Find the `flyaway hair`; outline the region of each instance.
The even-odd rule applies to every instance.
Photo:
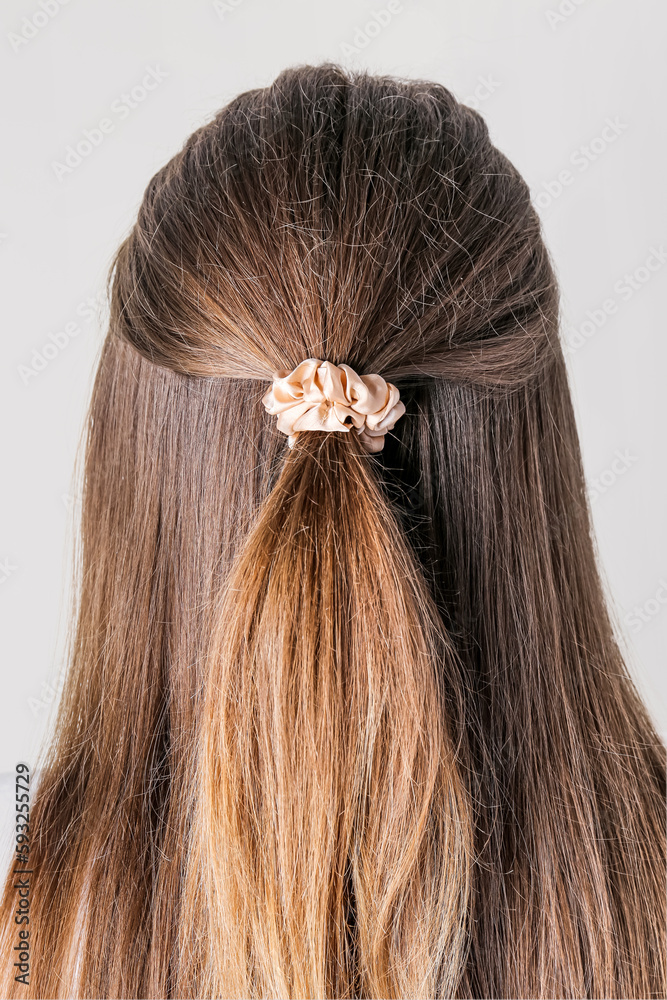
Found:
[[[87,429],[77,595],[66,684],[31,810],[30,986],[15,983],[16,895],[9,872],[4,893],[2,996],[53,998],[665,998],[665,751],[623,665],[601,584],[558,324],[558,289],[526,182],[491,142],[484,120],[439,84],[370,76],[326,65],[286,70],[270,87],[241,94],[196,133],[148,185],[136,223],[118,251],[111,278],[111,317],[93,392]],[[289,444],[262,402],[277,372],[291,372],[306,359],[320,359],[396,385],[406,409],[372,455],[357,434],[307,430]]]

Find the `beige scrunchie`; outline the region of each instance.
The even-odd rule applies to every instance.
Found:
[[[357,430],[362,444],[369,453],[382,451],[385,435],[405,412],[398,389],[376,374],[359,376],[347,364],[337,366],[327,361],[308,359],[302,362],[291,372],[276,372],[272,387],[263,397],[264,406],[269,413],[278,415],[277,428],[288,436],[288,445],[292,447],[298,432],[305,431],[332,431],[349,432],[352,426]]]

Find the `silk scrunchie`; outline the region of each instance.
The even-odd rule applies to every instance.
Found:
[[[288,436],[288,444],[292,448],[297,434],[302,431],[331,431],[348,432],[354,426],[366,451],[373,453],[382,451],[385,435],[405,412],[398,389],[376,374],[360,376],[346,364],[337,366],[330,362],[307,358],[292,371],[276,373],[272,387],[263,397],[264,406],[269,413],[278,415],[277,428]]]

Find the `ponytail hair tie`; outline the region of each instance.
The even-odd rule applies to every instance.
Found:
[[[288,436],[288,446],[293,447],[297,434],[303,431],[330,431],[349,432],[351,428],[355,428],[367,453],[377,453],[383,449],[385,435],[406,411],[398,389],[376,374],[360,376],[346,364],[337,366],[330,362],[313,359],[303,360],[292,372],[282,371],[275,374],[272,387],[263,397],[262,401],[268,413],[278,415],[277,428]]]

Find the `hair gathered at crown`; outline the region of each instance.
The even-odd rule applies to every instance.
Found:
[[[30,986],[20,985],[7,958],[0,986],[3,997],[242,997],[246,998],[665,997],[665,751],[622,661],[600,581],[576,425],[559,337],[557,286],[526,182],[492,143],[483,119],[436,82],[399,80],[325,65],[286,70],[270,87],[245,91],[202,126],[149,182],[133,229],[118,250],[111,277],[111,316],[91,398],[82,478],[81,539],[65,687],[30,808]],[[16,889],[9,869],[2,904],[3,955],[16,948]],[[289,377],[306,362],[313,383]],[[383,446],[369,457],[363,434]]]

